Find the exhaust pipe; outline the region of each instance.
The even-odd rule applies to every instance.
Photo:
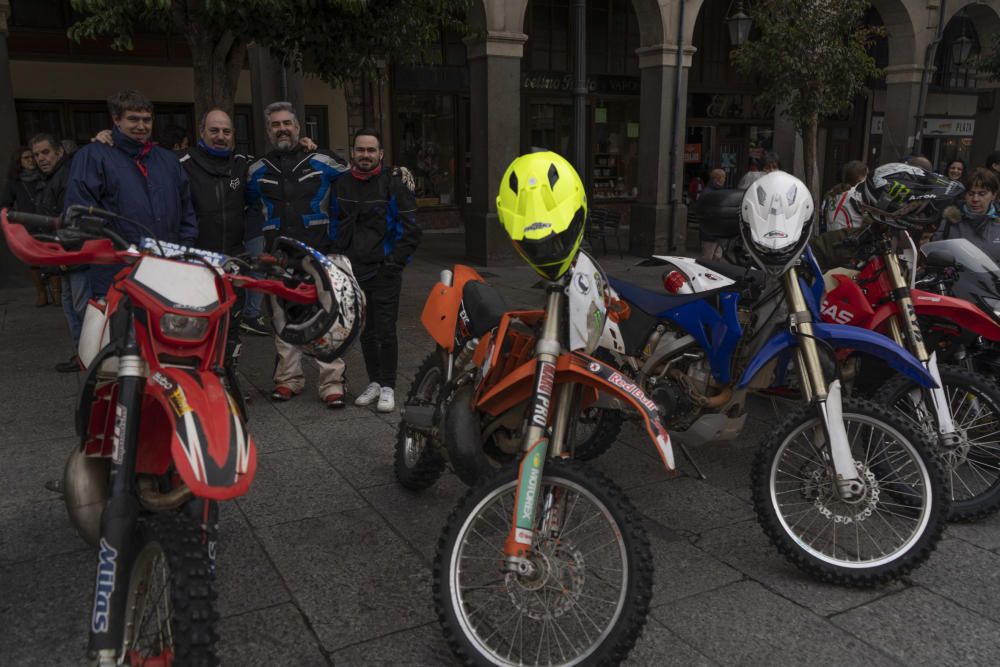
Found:
[[[95,548],[99,545],[101,516],[109,493],[109,459],[102,457],[88,457],[79,445],[74,445],[65,466],[63,480],[64,502],[71,524],[84,541]]]

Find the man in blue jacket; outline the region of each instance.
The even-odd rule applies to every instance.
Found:
[[[165,241],[193,245],[198,237],[198,224],[192,204],[188,178],[177,157],[170,151],[152,143],[153,105],[141,92],[127,89],[110,96],[108,103],[113,123],[113,147],[97,141],[79,150],[71,163],[64,204],[66,208],[76,204],[98,207],[117,213],[134,222],[119,220],[107,223],[113,230],[130,242],[137,243],[146,235]],[[91,267],[89,278],[94,296],[105,296],[119,267]]]

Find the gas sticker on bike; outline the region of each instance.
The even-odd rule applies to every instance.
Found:
[[[542,428],[547,427],[550,402],[553,389],[555,372],[555,365],[550,362],[540,361],[537,374],[531,413],[531,423]]]
[[[541,485],[543,465],[547,454],[548,438],[542,438],[531,446],[521,462],[517,495],[514,534],[515,541],[522,545],[531,546],[534,531],[535,515],[539,490]]]
[[[118,551],[108,544],[104,537],[100,542],[100,550],[94,600],[94,607],[92,615],[92,632],[97,633],[107,632],[110,624],[109,620],[112,594],[115,589]]]

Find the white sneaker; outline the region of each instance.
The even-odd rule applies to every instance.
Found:
[[[394,393],[394,388],[382,387],[380,393],[376,408],[378,412],[393,412],[395,408]]]
[[[368,406],[380,398],[380,384],[372,382],[367,387],[356,399],[354,403],[355,406],[364,407]]]

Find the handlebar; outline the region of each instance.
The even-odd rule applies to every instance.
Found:
[[[62,221],[60,217],[53,217],[19,211],[14,211],[8,210],[7,217],[10,222],[20,224],[33,231],[44,232],[52,232],[58,230],[62,225]]]

